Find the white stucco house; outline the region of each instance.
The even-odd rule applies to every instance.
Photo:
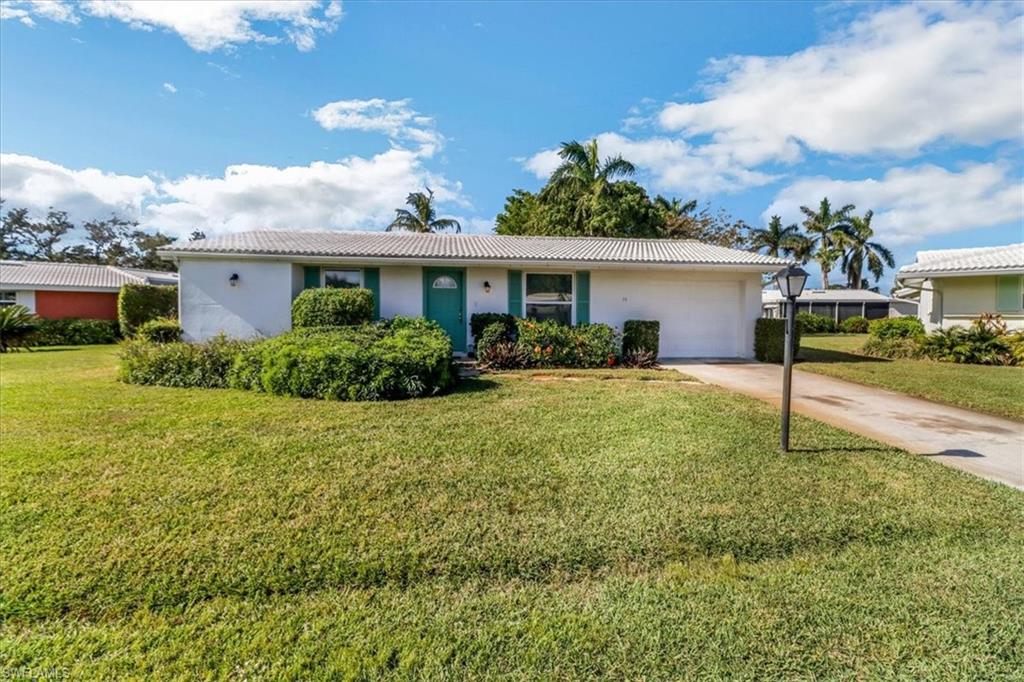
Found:
[[[916,296],[919,302],[919,316],[928,331],[959,325],[966,326],[983,313],[999,313],[1010,329],[1024,329],[1024,242],[1005,246],[925,251],[918,252],[915,262],[900,269],[896,277],[897,295],[909,297]]]
[[[538,319],[553,318],[568,324],[599,322],[621,329],[627,319],[650,319],[661,321],[661,357],[750,357],[752,353],[754,323],[761,314],[761,275],[782,268],[787,262],[763,255],[684,240],[532,237],[325,231],[254,231],[195,241],[160,251],[179,265],[180,318],[187,340],[204,340],[220,333],[239,338],[268,337],[289,330],[291,302],[305,287],[360,286],[373,290],[377,317],[422,316],[438,321],[449,333],[458,352],[470,349],[469,320],[477,312],[505,312]]]

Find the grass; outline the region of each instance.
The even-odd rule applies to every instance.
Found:
[[[79,678],[633,678],[1011,678],[1024,668],[1024,495],[798,416],[793,425],[795,453],[777,453],[777,413],[765,404],[696,383],[629,380],[531,381],[519,376],[485,375],[448,396],[398,403],[348,404],[280,398],[245,392],[128,386],[115,382],[113,349],[97,347],[4,356],[0,364],[0,670],[57,669]]]
[[[1024,422],[1024,368],[958,364],[923,360],[873,358],[854,353],[868,337],[864,335],[809,335],[802,338],[798,369],[826,375],[862,384],[875,386],[934,401]]]

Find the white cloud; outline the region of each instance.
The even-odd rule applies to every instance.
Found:
[[[137,30],[151,31],[159,29],[176,33],[193,49],[204,52],[232,48],[245,43],[279,43],[285,38],[303,52],[315,48],[317,36],[333,32],[343,16],[341,1],[331,0],[325,4],[319,0],[204,0],[185,3],[165,0],[85,0],[76,6],[83,13],[95,17],[120,21]],[[19,20],[29,26],[34,25],[33,17],[76,23],[80,18],[71,3],[17,0],[3,3],[0,17]],[[283,35],[270,34],[257,29],[257,22],[263,27],[267,24],[278,24]]]
[[[709,98],[704,102],[667,104],[660,113],[660,125],[685,136],[710,135],[709,150],[749,166],[771,161],[794,162],[802,158],[802,147],[829,154],[860,155],[879,153],[914,155],[927,145],[944,141],[977,144],[1020,138],[1024,104],[1021,63],[1024,29],[1020,5],[932,3],[891,7],[866,15],[824,43],[783,57],[735,56],[712,63],[713,80],[706,88]]]
[[[355,130],[382,133],[394,142],[409,141],[419,145],[421,155],[430,156],[443,144],[444,138],[436,129],[433,119],[417,112],[410,107],[411,100],[407,99],[390,101],[378,98],[363,100],[355,99],[330,102],[311,112],[314,118],[325,130]]]
[[[875,215],[872,224],[879,238],[885,243],[902,244],[917,242],[931,236],[978,228],[1010,224],[1024,220],[1024,195],[1019,180],[1006,164],[998,163],[980,163],[966,166],[958,172],[929,164],[906,168],[892,168],[879,179],[839,180],[823,177],[802,178],[780,191],[761,216],[765,220],[778,213],[787,222],[801,222],[800,205],[815,206],[821,197],[827,196],[833,205],[854,204],[862,211],[873,208]]]
[[[168,82],[164,82],[162,86],[165,91],[172,94],[177,93],[177,87],[172,83]]]

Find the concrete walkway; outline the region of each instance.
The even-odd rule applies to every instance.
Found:
[[[877,388],[869,387],[794,369],[792,406],[795,411],[852,432],[926,456],[947,465],[1024,490],[1024,424],[940,404]],[[692,376],[702,381],[776,404],[781,400],[782,368],[777,365],[748,362],[703,360],[666,360],[661,364]]]

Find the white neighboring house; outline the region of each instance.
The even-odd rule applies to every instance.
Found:
[[[915,263],[902,267],[896,277],[896,285],[901,295],[916,296],[919,301],[919,316],[928,331],[960,325],[966,326],[983,313],[999,313],[1010,329],[1024,329],[1024,243],[1003,246],[959,249],[919,251]]]
[[[451,336],[455,350],[464,353],[470,346],[469,321],[473,313],[496,312],[573,324],[599,321],[620,329],[628,319],[658,320],[661,324],[660,353],[661,357],[752,357],[754,323],[761,314],[761,275],[784,267],[786,260],[687,240],[576,238],[321,231],[255,231],[196,241],[160,250],[163,256],[177,261],[180,275],[179,312],[186,339],[203,341],[219,333],[238,338],[269,337],[289,330],[291,302],[305,287],[364,287],[373,290],[377,317],[423,316],[438,322]]]
[[[805,289],[797,300],[797,311],[817,314],[833,318],[837,324],[851,317],[861,316],[870,320],[888,317],[913,316],[917,314],[917,302],[888,296],[869,290],[837,289]],[[778,318],[783,316],[783,299],[778,289],[765,289],[762,294],[762,308],[765,317]]]

